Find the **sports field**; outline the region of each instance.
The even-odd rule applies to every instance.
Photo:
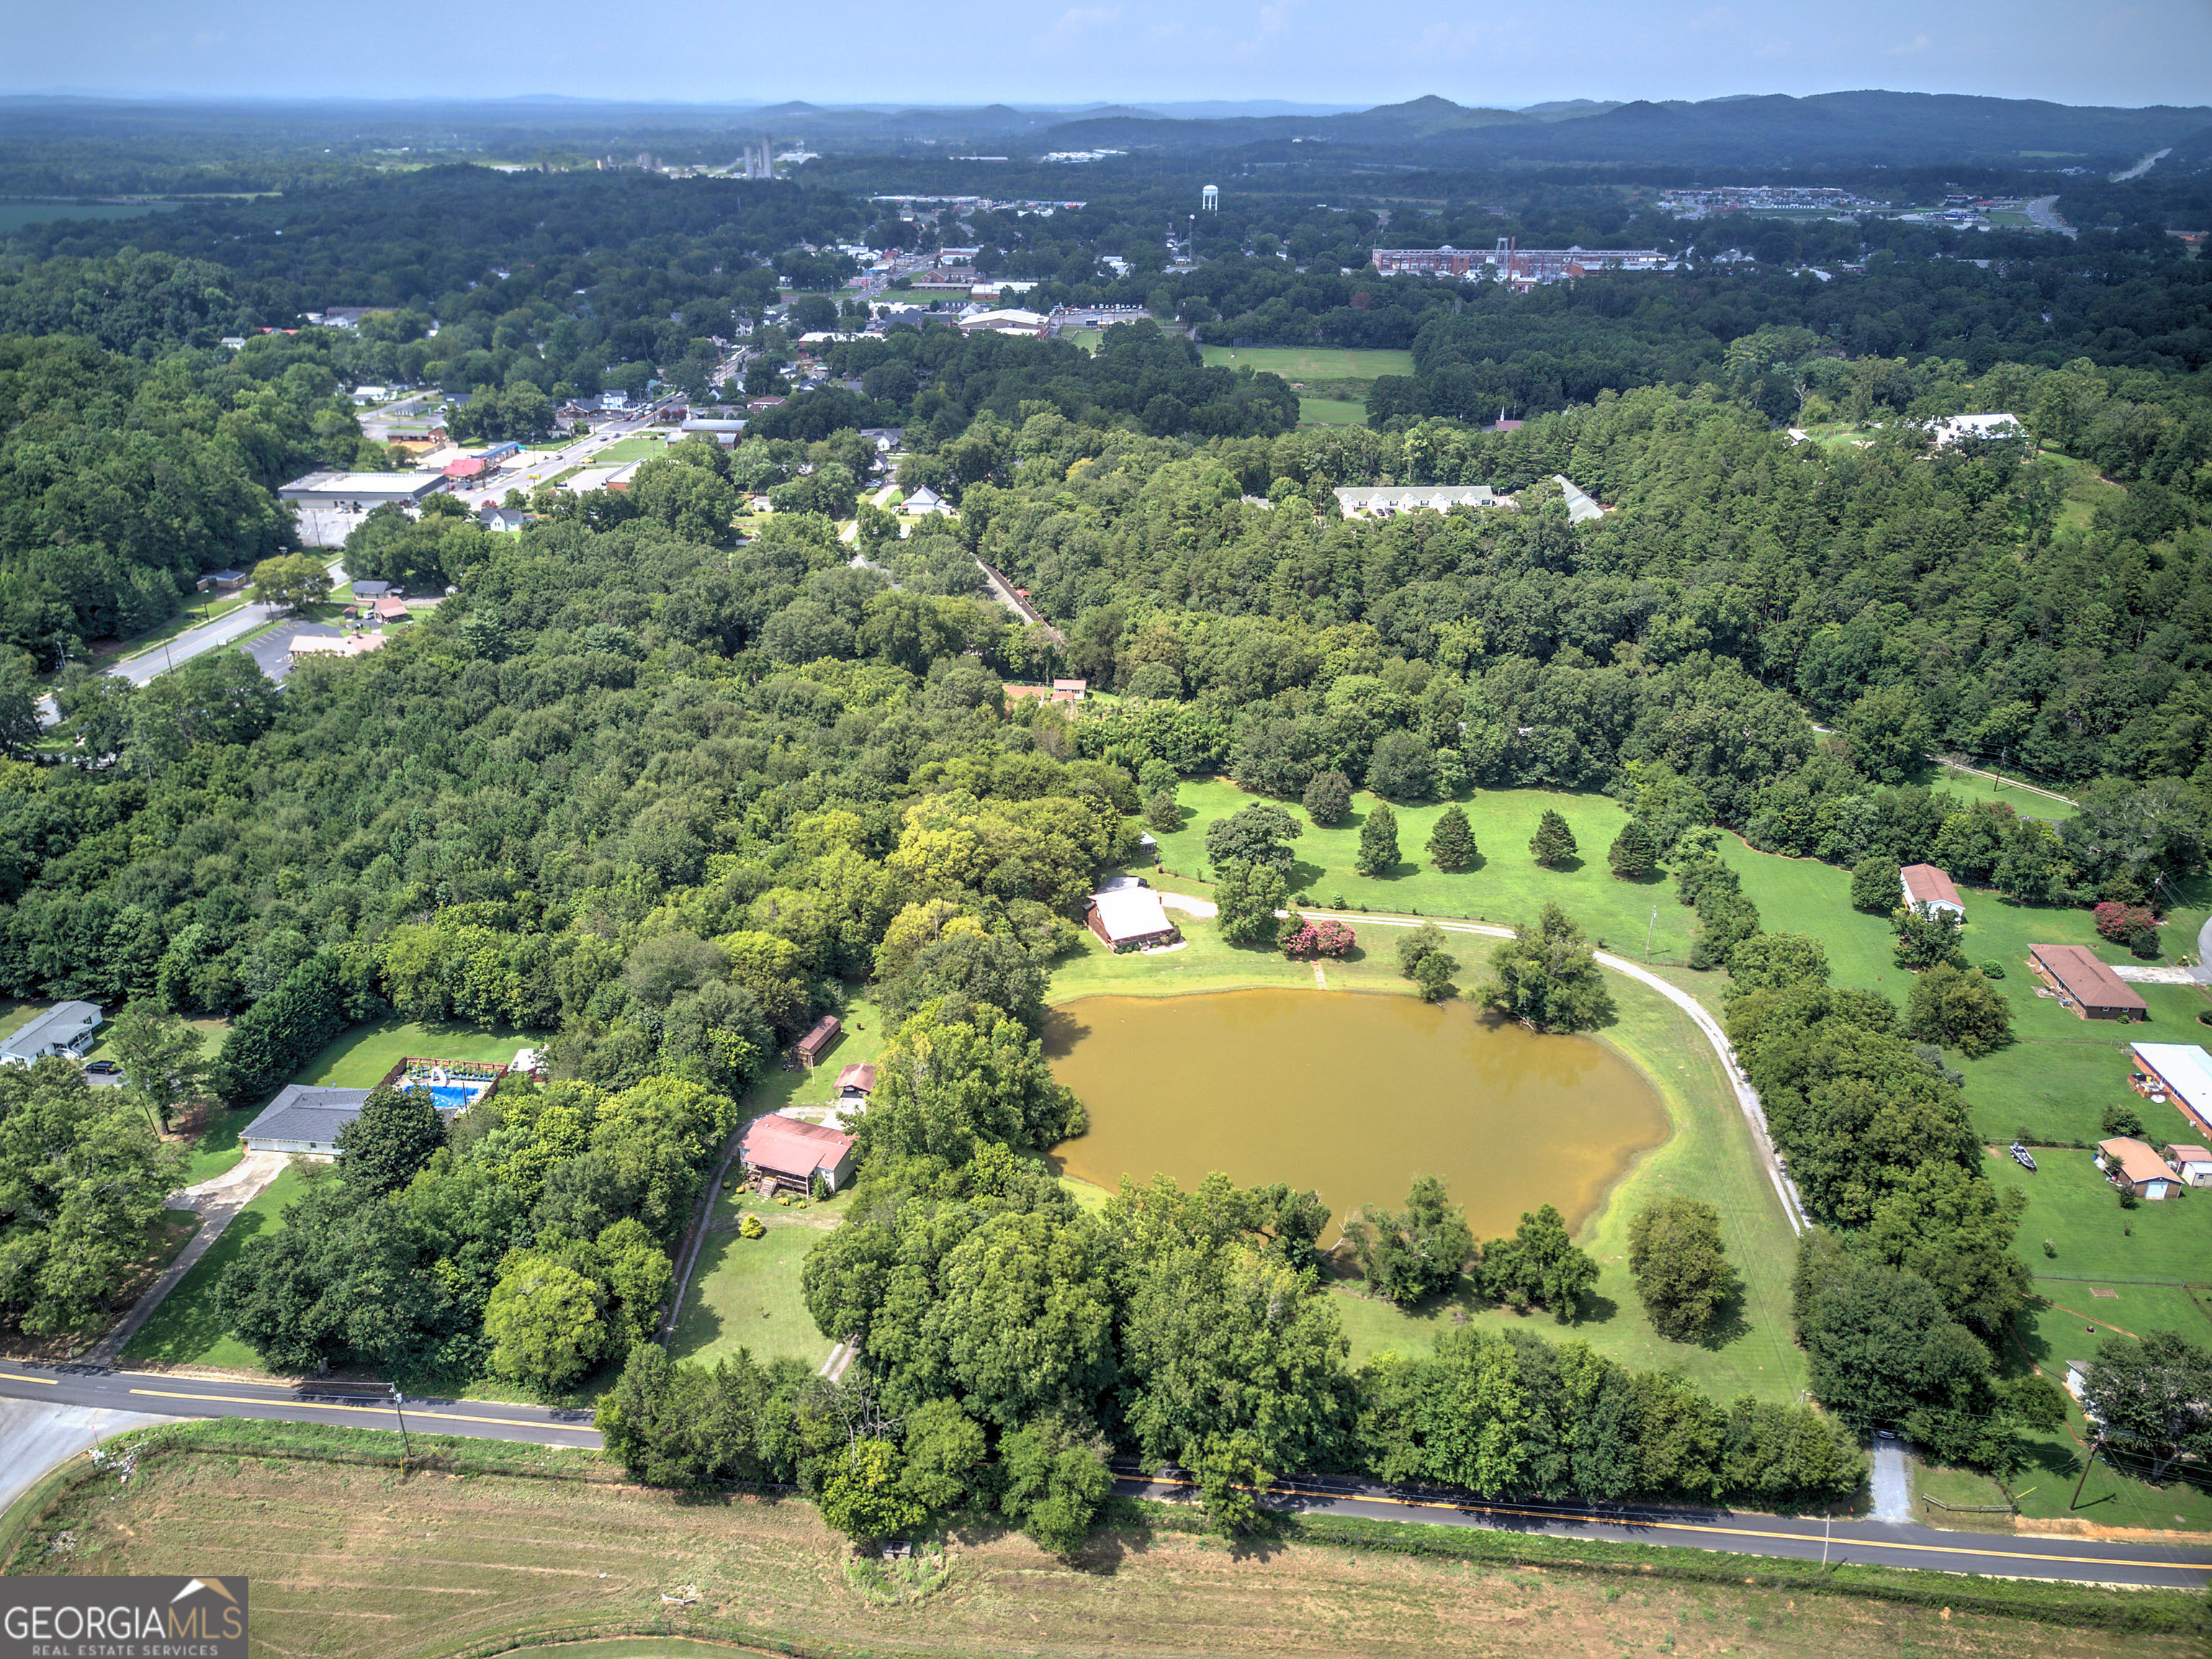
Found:
[[[1346,426],[1364,424],[1367,417],[1364,402],[1352,399],[1319,398],[1301,395],[1299,401],[1299,424],[1308,426]]]
[[[1207,366],[1224,366],[1275,373],[1291,381],[1370,380],[1382,375],[1412,375],[1414,372],[1411,352],[1399,349],[1310,347],[1231,347],[1209,345],[1201,348],[1204,361]]]

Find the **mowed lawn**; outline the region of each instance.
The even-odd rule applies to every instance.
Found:
[[[2212,1285],[2212,1189],[2180,1189],[2165,1200],[2122,1209],[2117,1191],[2094,1167],[2088,1151],[2046,1148],[2034,1153],[2039,1168],[2032,1174],[2007,1157],[1986,1157],[1984,1167],[1993,1184],[2024,1192],[2028,1201],[2019,1233],[2019,1249],[2033,1271],[2073,1280],[2153,1280]],[[2056,1246],[2056,1256],[2045,1256],[2041,1243],[2047,1237]]]
[[[1353,426],[1364,424],[1366,419],[1366,404],[1359,400],[1301,396],[1299,399],[1299,424],[1309,426]]]
[[[1462,800],[1482,855],[1474,869],[1455,874],[1436,870],[1425,842],[1446,802],[1396,805],[1401,861],[1382,877],[1362,877],[1354,869],[1362,828],[1378,798],[1360,791],[1346,823],[1328,829],[1313,824],[1297,802],[1276,802],[1304,827],[1293,845],[1292,890],[1316,907],[1365,908],[1509,922],[1534,920],[1546,902],[1557,902],[1609,949],[1642,959],[1648,925],[1656,960],[1685,960],[1694,930],[1694,914],[1678,902],[1670,882],[1626,882],[1613,877],[1605,854],[1627,818],[1619,803],[1602,794],[1528,790],[1474,792]],[[1183,817],[1180,829],[1158,837],[1164,870],[1203,884],[1211,878],[1203,849],[1208,823],[1268,798],[1245,792],[1226,780],[1186,781],[1177,792]],[[1579,859],[1565,868],[1550,870],[1535,863],[1528,845],[1546,808],[1558,810],[1573,828]]]
[[[406,1057],[496,1063],[511,1063],[518,1049],[544,1041],[514,1030],[447,1023],[427,1024],[389,1018],[354,1026],[311,1057],[294,1080],[301,1084],[365,1089],[376,1086],[395,1065]]]
[[[668,1349],[673,1358],[710,1364],[744,1348],[759,1361],[788,1358],[818,1365],[833,1345],[819,1333],[801,1295],[801,1272],[806,1252],[836,1221],[850,1194],[800,1211],[726,1190],[717,1200],[710,1231]],[[768,1231],[758,1239],[744,1239],[737,1230],[746,1212],[758,1213]]]
[[[256,1352],[226,1332],[215,1310],[215,1290],[223,1271],[252,1240],[282,1229],[283,1207],[304,1196],[307,1182],[299,1164],[292,1164],[234,1217],[222,1234],[188,1272],[126,1346],[123,1358],[128,1362],[254,1370],[261,1369]]]
[[[1411,351],[1400,349],[1291,347],[1240,347],[1202,346],[1203,362],[1209,367],[1221,366],[1275,373],[1291,381],[1370,380],[1383,375],[1410,376],[1415,373]]]

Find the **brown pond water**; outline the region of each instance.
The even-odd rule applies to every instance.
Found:
[[[1430,1005],[1407,995],[1254,989],[1198,996],[1086,998],[1054,1010],[1044,1041],[1055,1073],[1086,1106],[1090,1133],[1053,1148],[1053,1161],[1067,1174],[1106,1188],[1165,1173],[1187,1188],[1217,1170],[1243,1186],[1277,1182],[1318,1191],[1338,1220],[1364,1203],[1400,1207],[1414,1176],[1441,1176],[1479,1239],[1510,1233],[1522,1212],[1549,1201],[1577,1228],[1638,1153],[1667,1138],[1666,1110],[1650,1083],[1614,1051],[1588,1037],[1540,1035],[1481,1018],[1468,1004]]]

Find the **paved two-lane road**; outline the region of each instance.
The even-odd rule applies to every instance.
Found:
[[[1356,1481],[1300,1478],[1279,1482],[1262,1501],[1269,1508],[1301,1515],[1334,1515],[1486,1528],[1561,1539],[1682,1547],[1765,1557],[2153,1588],[2201,1589],[2212,1581],[2212,1542],[2172,1544],[2122,1543],[2093,1540],[1946,1532],[1915,1524],[1856,1520],[1834,1522],[1665,1505],[1588,1506],[1508,1499],[1492,1503]],[[1114,1483],[1120,1494],[1170,1501],[1189,1500],[1188,1482],[1121,1475]]]
[[[1822,1522],[1668,1506],[1588,1507],[1529,1502],[1484,1502],[1390,1488],[1376,1483],[1301,1479],[1283,1482],[1263,1501],[1284,1510],[1492,1528],[1555,1537],[1674,1546],[1795,1559],[1830,1560],[1980,1574],[2196,1589],[2212,1583],[2212,1543],[2160,1544],[1947,1533],[1916,1525],[1850,1520],[1825,1530]],[[375,1385],[312,1384],[300,1388],[233,1379],[195,1379],[155,1373],[58,1369],[0,1360],[0,1395],[85,1407],[186,1418],[228,1416],[395,1430],[399,1425],[393,1406]],[[422,1400],[404,1407],[406,1426],[416,1431],[586,1448],[601,1445],[587,1413],[481,1401]],[[1187,1484],[1131,1474],[1116,1480],[1117,1491],[1173,1501],[1188,1498]]]
[[[0,1360],[0,1396],[184,1418],[234,1417],[397,1430],[400,1415],[380,1385],[313,1382],[298,1387],[226,1378],[211,1380],[146,1372],[34,1365]],[[601,1443],[589,1411],[558,1410],[501,1401],[410,1400],[404,1408],[406,1427],[417,1431],[596,1449]]]

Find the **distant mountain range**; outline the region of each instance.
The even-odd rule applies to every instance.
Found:
[[[477,101],[203,100],[42,96],[0,96],[0,136],[97,131],[112,137],[196,127],[284,125],[296,140],[325,125],[356,142],[371,131],[436,146],[464,133],[487,145],[525,143],[621,149],[641,140],[708,146],[765,133],[824,150],[940,157],[983,151],[1024,159],[1053,151],[1109,150],[1224,161],[1300,159],[1470,167],[1510,164],[1788,168],[1943,164],[2121,168],[2160,149],[2175,147],[2170,166],[2203,166],[2212,106],[2094,107],[2031,100],[1875,90],[1804,96],[1739,95],[1695,102],[1565,100],[1511,109],[1461,105],[1439,95],[1364,109],[1267,100],[1100,104],[1076,107],[825,106],[803,101],[696,105],[543,96]]]
[[[1226,151],[1295,141],[1392,151],[1402,159],[1468,164],[1487,159],[1605,164],[1674,162],[1703,165],[1912,164],[1935,161],[2017,164],[2026,157],[2095,163],[2175,144],[2207,127],[2212,108],[2165,106],[2129,109],[1955,95],[1862,91],[1795,98],[1783,95],[1735,97],[1705,101],[1540,106],[1521,111],[1463,106],[1436,96],[1335,116],[1162,120],[1129,114],[1091,115],[1044,131],[1042,143],[1052,149],[1117,148],[1189,153]]]

